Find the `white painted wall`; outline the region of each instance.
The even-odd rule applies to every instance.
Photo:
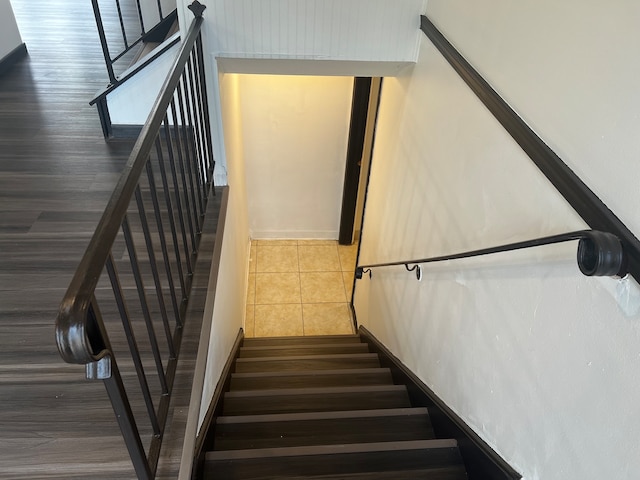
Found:
[[[158,9],[158,4],[157,0],[140,0],[140,6],[146,31],[150,30],[161,21]],[[165,17],[175,9],[176,9],[176,0],[161,0],[162,13]]]
[[[239,82],[237,76],[227,75],[221,78],[222,107],[225,118],[225,140],[229,162],[229,200],[214,308],[204,391],[201,405],[199,426],[201,426],[215,389],[238,332],[244,323],[250,241],[248,227],[242,144],[242,136],[239,100]]]
[[[640,234],[640,191],[636,182],[640,168],[637,158],[640,150],[640,91],[637,86],[640,75],[640,56],[636,54],[640,39],[640,3],[633,0],[617,0],[613,2],[533,0],[513,2],[502,0],[485,0],[478,2],[459,0],[429,0],[428,13],[436,25],[554,150],[635,233]]]
[[[415,61],[417,49],[419,18],[426,4],[425,0],[315,0],[272,0],[268,1],[250,0],[215,0],[207,3],[206,15],[208,26],[212,32],[210,48],[220,56],[236,58],[293,58],[374,61]]]
[[[402,267],[376,270],[372,278],[358,281],[355,298],[357,317],[498,452],[528,480],[637,479],[640,475],[640,375],[640,293],[635,281],[583,278],[575,265],[575,243],[427,267],[420,283]],[[585,226],[424,37],[417,66],[410,72],[384,81],[360,259],[360,264],[443,254],[582,228]],[[640,64],[633,51],[640,34],[628,27],[636,9],[630,2],[601,5],[567,2],[430,0],[427,10],[450,38],[542,136],[637,233],[640,229],[638,210],[640,191],[631,183],[639,177],[640,164],[633,162],[640,120],[635,70]],[[625,50],[629,64],[624,64],[617,49]]]
[[[353,80],[347,77],[272,76],[253,75],[241,75],[240,80],[240,101],[242,114],[244,157],[245,157],[250,231],[252,238],[337,238],[339,223],[350,113]]]
[[[107,95],[107,101],[111,120],[113,125],[144,125],[153,105],[180,49],[180,44],[176,44],[131,78]]]
[[[9,0],[0,0],[0,60],[22,44],[22,40],[19,32],[14,14]]]

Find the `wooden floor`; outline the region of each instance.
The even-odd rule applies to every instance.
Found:
[[[63,364],[55,346],[54,324],[59,303],[129,152],[130,143],[104,141],[97,113],[88,103],[94,94],[106,85],[106,73],[91,9],[91,2],[62,0],[11,0],[29,56],[0,79],[0,479],[134,478],[133,471],[102,383],[85,381],[83,367]]]

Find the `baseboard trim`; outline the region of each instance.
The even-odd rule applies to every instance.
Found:
[[[193,473],[193,478],[201,478],[201,469],[204,458],[203,453],[210,447],[209,443],[211,442],[214,431],[211,427],[216,417],[220,416],[222,412],[222,399],[225,392],[229,390],[231,380],[231,376],[235,363],[244,340],[244,331],[240,329],[215,389],[210,403],[205,414],[199,434],[196,439]]]
[[[26,44],[22,42],[22,44],[15,48],[0,60],[0,77],[6,73],[17,63],[28,55]]]
[[[407,385],[412,405],[427,407],[436,436],[443,438],[455,438],[458,442],[459,447],[464,458],[469,480],[518,480],[523,478],[483,440],[452,410],[426,385],[365,327],[360,326],[358,331],[373,352],[378,353],[382,367],[390,368],[395,383]]]
[[[210,337],[218,276],[228,205],[229,187],[217,187],[216,196],[220,195],[220,208],[213,242],[204,245],[201,240],[201,247],[213,252],[208,271],[199,272],[198,265],[194,274],[194,281],[203,288],[206,286],[206,299],[205,297],[196,359],[192,369],[191,392],[189,398],[188,409],[181,454],[180,470],[178,476],[178,480],[187,480],[192,478],[194,463],[194,454],[197,441],[199,418],[202,396],[206,374],[206,367],[209,349]],[[206,215],[205,220],[211,218]],[[210,195],[215,193],[211,190]],[[185,328],[189,328],[188,323]]]

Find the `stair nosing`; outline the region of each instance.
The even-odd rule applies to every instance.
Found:
[[[276,357],[268,357],[238,358],[237,357],[236,362],[244,363],[253,362],[278,361],[287,361],[323,359],[339,359],[374,358],[378,358],[378,354],[374,353],[356,353],[354,354],[337,354],[315,355],[304,355]]]
[[[231,375],[232,379],[237,378],[251,378],[274,377],[299,376],[328,375],[338,375],[361,374],[379,372],[384,374],[391,373],[390,368],[378,367],[370,367],[372,368],[352,369],[310,370],[274,372],[246,372],[232,373]]]
[[[230,391],[225,393],[225,398],[261,397],[272,396],[299,395],[354,393],[361,393],[387,391],[389,392],[400,391],[407,391],[405,385],[378,385],[330,387],[322,387],[279,389],[249,390]]]
[[[315,420],[362,418],[373,417],[374,418],[404,416],[413,416],[428,415],[428,409],[425,407],[405,407],[401,408],[380,409],[362,410],[354,410],[319,412],[306,412],[275,414],[241,415],[237,416],[221,416],[216,419],[216,424],[237,424],[258,423],[281,422]]]
[[[457,448],[458,444],[455,439],[432,439],[430,440],[418,440],[387,442],[357,443],[352,444],[322,445],[295,447],[277,447],[256,449],[240,450],[210,451],[206,453],[206,461],[236,460],[279,457],[290,457],[362,453],[370,453],[375,452],[432,449]]]

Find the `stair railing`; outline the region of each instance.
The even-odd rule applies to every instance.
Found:
[[[180,347],[183,326],[207,199],[212,189],[213,161],[201,35],[203,5],[195,1],[189,7],[195,15],[186,38],[137,141],[120,178],[63,299],[56,323],[56,340],[60,354],[66,362],[85,365],[87,379],[103,380],[138,478],[147,480],[155,477]]]
[[[102,10],[99,0],[92,0],[94,15],[110,83],[113,85],[119,83],[114,68],[114,64],[142,42],[149,41],[158,41],[160,37],[165,37],[159,32],[166,32],[177,18],[177,12],[176,8],[166,15],[163,11],[161,0],[156,1],[158,20],[151,28],[145,22],[141,0],[109,0],[113,2],[110,6],[115,11],[104,13],[104,0]],[[119,25],[120,35],[107,35],[104,19],[105,15],[114,16],[109,23]],[[126,7],[134,12],[123,11]],[[116,41],[112,40],[114,36],[120,38]],[[150,3],[152,0],[142,0]],[[119,45],[114,47],[115,42]]]
[[[628,273],[640,282],[640,241],[627,227],[595,194],[519,116],[449,42],[424,14],[421,18],[421,29],[452,67],[558,191],[593,230],[585,230],[453,254],[419,259],[357,266],[355,274],[359,280],[367,272],[371,277],[373,268],[404,265],[408,271],[414,271],[418,280],[422,278],[421,264],[466,258],[574,240],[578,240],[577,260],[580,271],[586,276],[607,276],[622,277]]]
[[[622,277],[628,273],[628,260],[621,242],[615,235],[606,232],[591,230],[577,231],[485,248],[446,255],[418,259],[356,266],[355,278],[360,279],[367,273],[371,279],[373,268],[396,266],[404,265],[407,271],[414,272],[418,281],[422,279],[422,264],[474,257],[565,242],[578,240],[577,261],[580,271],[587,276],[609,276]]]
[[[615,235],[622,244],[628,263],[628,271],[636,280],[640,282],[640,241],[629,229],[604,203],[526,123],[452,45],[427,17],[423,15],[420,23],[422,31],[461,78],[552,184],[582,218],[590,228]]]

